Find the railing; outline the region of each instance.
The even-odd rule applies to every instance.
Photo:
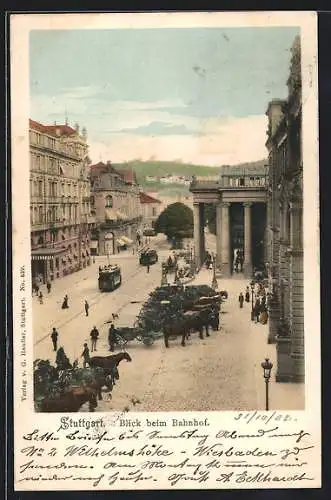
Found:
[[[220,188],[225,189],[238,189],[245,188],[243,189],[252,188],[256,189],[259,188],[265,188],[267,185],[267,178],[265,175],[261,176],[252,175],[250,176],[224,176],[197,177],[192,180],[190,187],[195,188],[214,185],[216,189]]]

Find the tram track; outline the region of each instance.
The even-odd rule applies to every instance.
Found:
[[[99,304],[105,299],[111,299],[112,302],[120,292],[123,291],[123,287],[133,279],[144,272],[146,272],[145,269],[140,267],[138,270],[123,280],[121,286],[112,292],[110,298],[108,294],[106,295],[103,293],[99,292],[93,295],[89,302],[90,306],[94,305]],[[57,328],[60,329],[64,327],[77,318],[83,314],[81,310],[74,314],[65,320],[58,324]],[[49,332],[47,332],[34,343],[34,347],[38,345],[45,340],[49,338]],[[131,303],[132,298],[131,298],[116,310],[114,310],[114,313],[118,313]],[[140,287],[139,291],[142,289]]]

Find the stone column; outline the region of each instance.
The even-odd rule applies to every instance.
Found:
[[[198,203],[194,203],[193,206],[194,228],[194,240],[195,260],[196,268],[200,268],[201,264],[201,244],[200,240],[201,238],[200,217],[200,204]]]
[[[200,203],[199,206],[199,218],[200,222],[199,226],[200,228],[200,265],[202,265],[205,259],[205,230],[204,232],[205,226],[204,207],[204,203]]]
[[[251,247],[252,243],[251,241],[252,237],[251,232],[251,209],[252,203],[244,203],[244,274],[246,278],[251,278],[252,272],[252,262]]]
[[[219,202],[216,206],[216,263],[217,269],[221,269],[222,259],[221,251],[222,249],[222,242],[221,244],[222,238],[222,207],[220,203]]]
[[[222,212],[221,216],[222,226],[221,231],[222,229],[221,242],[221,246],[222,276],[230,276],[230,258],[229,254],[230,240],[230,234],[229,213],[230,203],[222,203]]]
[[[305,371],[304,348],[304,288],[303,265],[302,232],[302,207],[300,201],[294,201],[290,203],[290,216],[291,220],[290,227],[290,248],[289,252],[290,256],[290,319],[291,345],[291,357],[293,361],[293,371],[291,379],[292,382],[303,382]]]

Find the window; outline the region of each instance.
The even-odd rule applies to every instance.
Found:
[[[239,180],[239,186],[244,186],[245,184],[245,180],[242,176]]]
[[[105,199],[105,206],[109,208],[112,208],[113,206],[113,197],[109,195]]]
[[[38,186],[38,194],[40,197],[43,196],[43,182],[41,181],[39,181]]]
[[[152,215],[153,217],[156,216],[156,209],[154,206],[152,209]]]

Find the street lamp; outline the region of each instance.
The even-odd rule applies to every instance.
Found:
[[[269,408],[269,382],[271,375],[271,370],[273,366],[274,365],[270,362],[269,358],[265,358],[265,361],[261,363],[261,367],[263,368],[264,376],[266,387],[266,409],[268,412]]]
[[[254,319],[254,285],[255,287],[254,281],[251,281],[250,285],[251,289],[251,321],[255,320]]]
[[[213,260],[212,265],[213,271],[212,288],[217,291],[218,285],[216,277],[216,261],[215,254],[213,254]]]
[[[162,270],[161,286],[166,286],[167,284],[167,275],[166,264],[164,263],[162,263],[161,272]]]

